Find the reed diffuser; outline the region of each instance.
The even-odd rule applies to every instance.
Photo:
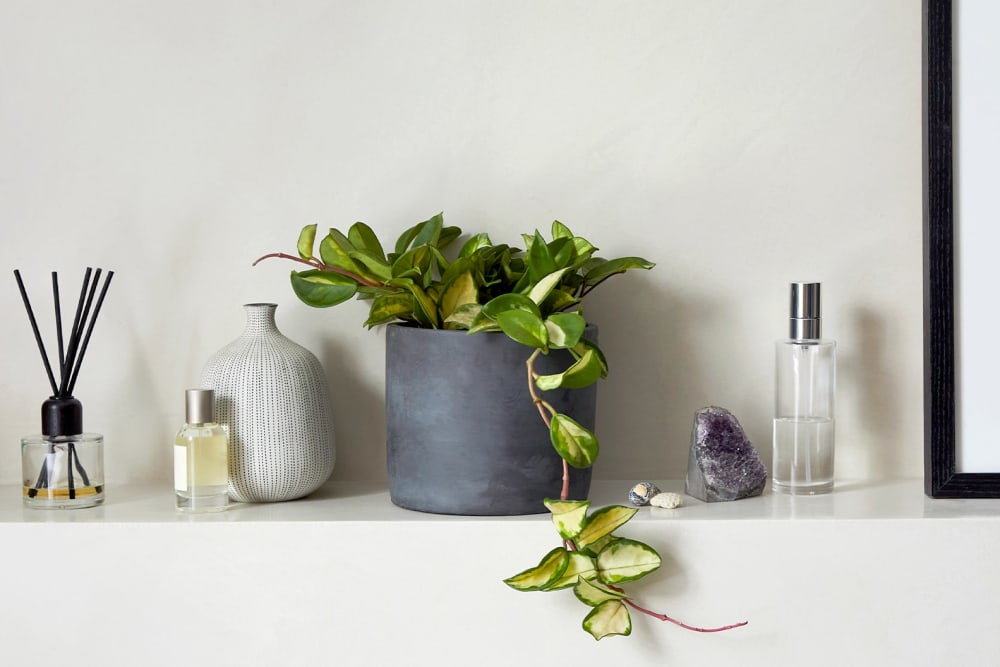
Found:
[[[95,304],[95,297],[102,272],[99,267],[95,272],[89,266],[85,272],[76,310],[68,338],[64,338],[57,272],[52,272],[52,285],[58,353],[58,383],[54,373],[26,290],[19,271],[14,273],[53,394],[41,406],[42,433],[22,438],[22,464],[23,498],[25,506],[37,508],[83,508],[101,504],[104,500],[103,435],[83,432],[82,404],[73,394],[84,356],[114,272],[108,271]]]

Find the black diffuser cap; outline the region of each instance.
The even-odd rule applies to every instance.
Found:
[[[50,436],[67,436],[78,435],[83,432],[82,423],[82,405],[80,401],[70,396],[68,397],[51,397],[44,402],[41,409],[42,425],[42,434]]]

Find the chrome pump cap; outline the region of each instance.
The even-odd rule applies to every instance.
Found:
[[[187,389],[185,393],[186,403],[186,423],[191,424],[205,424],[214,422],[214,390],[210,389]]]
[[[790,338],[794,340],[815,340],[821,338],[821,300],[820,283],[811,283],[795,282],[790,284],[790,318],[789,322]]]

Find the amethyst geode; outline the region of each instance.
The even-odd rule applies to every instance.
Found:
[[[765,486],[767,471],[757,452],[734,415],[724,408],[712,406],[698,410],[695,414],[685,489],[686,494],[706,502],[727,501],[760,495]]]

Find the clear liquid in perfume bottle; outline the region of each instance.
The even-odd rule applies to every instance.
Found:
[[[773,490],[796,495],[809,495],[829,492],[833,488],[834,470],[834,420],[827,417],[813,417],[785,418],[775,418],[773,427],[774,446],[773,475]]]

